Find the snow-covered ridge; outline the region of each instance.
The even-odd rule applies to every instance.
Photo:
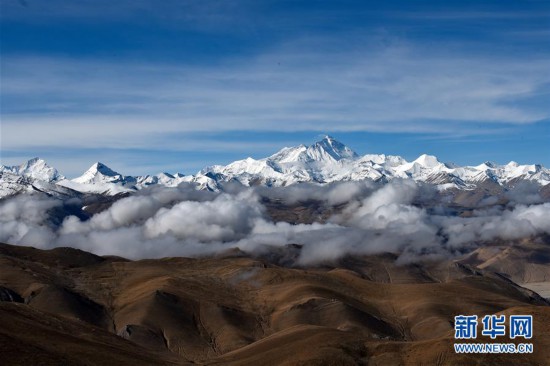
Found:
[[[58,182],[58,184],[76,191],[88,193],[97,193],[110,195],[139,190],[149,186],[158,185],[169,187],[175,187],[183,182],[195,182],[200,189],[216,189],[215,183],[211,182],[207,179],[201,177],[196,179],[194,176],[185,176],[179,173],[173,175],[165,172],[156,175],[134,176],[125,176],[111,169],[102,163],[98,162],[92,165],[85,173],[78,177],[71,180],[64,179]]]
[[[27,190],[38,182],[44,182],[53,185],[87,193],[116,194],[123,192],[130,192],[154,185],[173,187],[183,182],[195,183],[199,189],[217,190],[222,182],[237,181],[245,185],[285,186],[302,182],[327,183],[339,181],[354,181],[363,180],[388,181],[398,178],[430,183],[436,185],[441,189],[470,189],[483,182],[488,182],[504,186],[523,180],[535,182],[541,185],[550,185],[550,170],[540,165],[520,165],[514,162],[503,165],[487,162],[474,166],[460,166],[450,163],[443,163],[434,156],[424,154],[409,163],[403,157],[380,154],[369,154],[360,156],[347,146],[329,136],[325,136],[323,139],[309,146],[286,147],[271,156],[261,159],[248,158],[236,161],[225,166],[217,165],[206,167],[195,175],[185,176],[181,174],[160,173],[156,175],[136,176],[125,176],[98,162],[94,164],[82,175],[72,180],[66,179],[54,168],[48,166],[44,160],[35,158],[19,166],[0,166],[0,197],[6,196]]]
[[[56,181],[61,180],[65,178],[54,168],[48,165],[43,159],[37,158],[33,158],[22,164],[18,166],[8,166],[0,165],[0,173],[7,173],[16,175],[28,178],[46,181]]]
[[[410,162],[399,156],[371,154],[359,156],[351,149],[327,135],[324,139],[308,147],[303,145],[283,149],[269,157],[257,160],[250,158],[233,162],[225,167],[217,165],[205,168],[198,174],[216,177],[217,182],[236,180],[246,185],[259,184],[282,186],[302,182],[328,183],[338,181],[353,181],[366,179],[375,180],[391,180],[396,178],[409,179],[436,184],[446,188],[456,188],[463,189],[484,181],[491,181],[503,186],[515,180],[529,180],[545,185],[550,183],[550,171],[540,165],[519,165],[513,162],[502,166],[492,163],[485,163],[478,166],[469,166],[461,167],[454,164],[440,162],[437,157],[424,154]]]

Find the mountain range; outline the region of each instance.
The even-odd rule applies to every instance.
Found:
[[[547,365],[550,358],[550,234],[547,217],[550,210],[550,171],[540,165],[498,164],[488,162],[472,167],[440,162],[435,156],[423,155],[412,161],[390,155],[361,155],[329,136],[311,145],[285,148],[268,157],[206,167],[194,175],[164,173],[141,176],[124,175],[99,162],[72,180],[37,157],[19,166],[0,166],[0,357],[13,365],[259,365],[497,365],[510,364]],[[493,315],[533,315],[533,354],[456,354],[455,317],[460,314]],[[527,342],[523,339],[480,337],[472,343]],[[250,191],[236,189],[229,182],[250,186],[287,188]],[[418,187],[400,179],[426,183],[430,187]],[[380,184],[340,184],[351,181],[372,181]],[[366,189],[348,195],[354,186]],[[195,184],[198,192],[182,183]],[[129,195],[142,189],[143,195]]]
[[[73,192],[113,195],[139,190],[149,186],[158,185],[172,187],[184,182],[196,184],[198,189],[218,191],[225,182],[235,181],[247,186],[287,186],[293,184],[307,182],[321,184],[345,181],[356,181],[367,180],[385,182],[395,179],[407,179],[436,185],[439,190],[473,190],[480,184],[487,183],[502,187],[512,186],[522,181],[532,182],[541,186],[550,185],[550,170],[538,164],[520,165],[513,161],[505,165],[488,162],[475,166],[459,166],[455,164],[442,162],[435,156],[423,154],[413,161],[408,161],[399,156],[379,154],[369,154],[361,156],[342,143],[326,135],[323,139],[309,146],[286,147],[271,156],[261,159],[248,158],[236,161],[224,166],[220,165],[208,166],[194,175],[161,173],[156,175],[134,176],[123,175],[99,162],[95,163],[82,175],[73,179],[68,179],[42,159],[34,158],[18,166],[0,166],[0,198],[23,192],[41,191],[53,195],[69,195]]]

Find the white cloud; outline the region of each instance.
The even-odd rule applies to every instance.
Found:
[[[60,225],[54,219],[62,206],[70,203],[48,198],[21,195],[0,202],[0,242],[50,248],[60,246],[71,246],[103,255],[118,255],[131,258],[153,258],[169,256],[201,256],[215,254],[235,247],[252,254],[276,252],[276,248],[291,244],[301,245],[295,264],[307,264],[335,260],[346,255],[358,255],[391,252],[399,255],[398,261],[402,263],[436,257],[450,257],[474,249],[485,242],[497,239],[514,240],[541,234],[550,234],[550,203],[526,205],[512,202],[506,207],[481,208],[473,211],[473,217],[465,218],[446,213],[444,207],[432,214],[411,202],[422,202],[424,193],[413,183],[396,181],[378,188],[358,189],[341,215],[334,216],[326,223],[292,225],[285,222],[273,222],[268,218],[260,196],[278,197],[285,190],[244,189],[232,194],[195,191],[191,186],[184,184],[176,188],[157,188],[144,190],[135,195],[119,200],[108,209],[86,221],[81,221],[73,216],[66,217]],[[338,192],[337,184],[327,187],[309,185],[301,188],[302,200],[316,199],[331,206],[330,192]],[[295,193],[291,190],[288,203],[297,203]]]
[[[237,60],[214,66],[200,66],[82,61],[68,59],[4,57],[2,67],[2,93],[11,103],[4,103],[2,118],[2,148],[14,150],[36,146],[76,146],[106,148],[141,148],[155,141],[168,143],[168,148],[178,148],[178,144],[165,138],[171,134],[202,131],[255,130],[301,131],[306,130],[416,132],[474,132],[481,123],[489,126],[494,122],[515,124],[530,123],[550,117],[550,110],[540,104],[537,109],[513,101],[536,97],[541,86],[550,81],[547,71],[550,66],[550,60],[530,58],[492,58],[480,56],[458,58],[452,55],[424,54],[425,49],[401,43],[384,47],[370,45],[354,49],[342,47],[339,52],[331,53],[332,41],[301,40],[284,45],[253,58]],[[32,140],[28,135],[29,130],[34,131]],[[28,109],[31,101],[35,114]],[[313,50],[318,42],[320,51]]]

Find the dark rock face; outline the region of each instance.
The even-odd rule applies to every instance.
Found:
[[[18,294],[14,291],[6,287],[2,286],[0,286],[0,301],[5,302],[16,302],[23,303],[23,298]]]

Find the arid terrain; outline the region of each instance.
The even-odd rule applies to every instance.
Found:
[[[213,257],[200,259],[174,258],[132,261],[118,257],[102,257],[69,247],[46,250],[2,244],[0,250],[0,351],[5,365],[127,365],[183,364],[222,365],[464,365],[547,365],[550,358],[550,303],[535,293],[512,282],[546,282],[550,268],[548,257],[534,249],[526,256],[525,249],[545,245],[526,240],[503,248],[503,243],[496,243],[492,250],[501,252],[487,261],[487,247],[461,259],[397,266],[393,255],[346,257],[334,263],[309,267],[285,267],[272,258],[251,257],[237,250]],[[453,348],[453,319],[456,314],[501,314],[532,314],[534,318],[534,353],[527,355],[456,355]]]

